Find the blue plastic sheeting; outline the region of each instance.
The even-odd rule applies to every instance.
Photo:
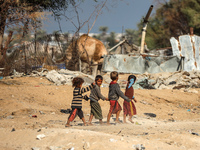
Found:
[[[60,69],[66,69],[65,63],[61,63],[63,64],[56,64],[57,68]]]
[[[104,61],[102,71],[108,72],[115,71],[122,73],[127,73],[142,74],[146,72],[149,73],[168,72],[173,72],[177,71],[177,70],[180,60],[179,58],[175,56],[169,57],[148,57],[144,58],[141,56],[135,56],[119,54],[114,54],[116,55],[108,55],[104,57]]]

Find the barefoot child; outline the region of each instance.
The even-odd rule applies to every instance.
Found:
[[[82,120],[84,124],[85,126],[86,124],[83,113],[82,108],[82,99],[88,100],[88,99],[87,95],[83,96],[82,94],[90,90],[94,87],[95,83],[93,83],[89,86],[84,88],[81,88],[83,83],[84,83],[84,80],[83,79],[79,77],[75,77],[72,81],[72,86],[75,87],[73,91],[73,98],[71,106],[72,110],[68,118],[67,125],[66,123],[65,127],[69,127],[70,126],[70,122],[74,120],[77,114],[81,120],[82,118]]]
[[[136,115],[136,108],[132,100],[130,101],[132,102],[126,102],[128,101],[124,100],[123,107],[124,116],[123,117],[123,122],[126,123],[126,116],[129,115],[129,119],[128,119],[131,123],[135,123],[132,120],[132,116],[135,115]],[[127,86],[125,92],[125,97],[126,95],[129,99],[133,99],[136,103],[137,101],[134,96],[134,90],[132,86],[135,82],[136,80],[136,76],[132,75],[131,74],[128,78],[128,81]]]
[[[103,79],[104,78],[100,75],[97,75],[95,79],[95,84],[96,84],[94,88],[91,90],[90,97],[91,100],[90,101],[91,111],[89,120],[88,124],[91,125],[93,124],[91,123],[94,115],[95,117],[95,119],[99,119],[100,124],[104,123],[102,122],[102,118],[103,119],[101,107],[98,101],[101,99],[104,100],[108,100],[108,98],[105,98],[101,93],[100,87],[102,83]]]
[[[119,103],[118,102],[119,97],[121,97],[127,101],[130,102],[131,100],[123,94],[123,93],[120,89],[120,87],[118,83],[117,84],[118,78],[118,73],[115,71],[114,71],[110,73],[110,77],[112,80],[109,86],[109,92],[108,97],[110,101],[110,108],[107,118],[107,124],[110,124],[110,118],[112,114],[116,114],[116,123],[119,123],[119,116],[122,109]]]

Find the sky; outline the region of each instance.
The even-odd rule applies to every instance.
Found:
[[[101,12],[97,18],[93,28],[92,25],[95,20],[96,15],[95,15],[90,19],[89,23],[85,24],[81,29],[80,32],[84,33],[88,33],[88,29],[92,27],[92,29],[89,33],[99,33],[99,27],[104,26],[108,27],[108,33],[112,32],[119,33],[125,32],[125,29],[137,29],[137,25],[140,21],[147,13],[151,5],[154,5],[153,0],[108,0],[105,7],[101,10]],[[78,11],[81,24],[82,23],[87,20],[94,10],[98,10],[93,7],[98,4],[93,1],[94,0],[86,0],[78,6]],[[75,26],[80,26],[77,22],[77,18],[71,8],[69,7],[68,11],[66,13],[67,16],[73,18],[72,22],[71,22],[64,17],[62,17],[60,24],[63,33],[67,32],[72,33],[76,30]],[[48,16],[48,20],[44,21],[43,28],[45,30],[49,33],[51,33],[54,31],[58,31],[60,30],[58,22],[53,19],[53,17],[49,16]],[[155,5],[154,7],[151,16],[155,13]],[[101,2],[106,1],[104,0],[96,0],[102,4]]]

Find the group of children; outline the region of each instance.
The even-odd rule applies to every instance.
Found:
[[[104,97],[101,93],[100,87],[103,81],[103,77],[101,75],[97,75],[95,79],[95,82],[88,86],[83,88],[82,85],[85,81],[83,79],[79,77],[75,77],[72,81],[72,86],[74,87],[73,94],[73,99],[71,105],[72,110],[68,118],[68,120],[65,126],[66,127],[72,126],[70,124],[70,122],[74,120],[77,115],[78,115],[81,120],[82,118],[84,125],[92,125],[92,120],[95,115],[95,119],[99,119],[100,124],[103,124],[102,119],[103,119],[101,107],[98,101],[101,99],[104,100],[110,101],[110,108],[109,112],[107,116],[107,124],[110,124],[110,119],[112,114],[116,114],[116,118],[115,122],[120,124],[119,117],[120,113],[122,109],[118,101],[119,97],[123,98],[124,99],[123,108],[124,115],[123,116],[123,122],[126,123],[126,116],[129,115],[128,119],[131,123],[135,123],[132,121],[132,116],[136,114],[136,109],[134,104],[133,99],[136,103],[137,101],[134,96],[134,90],[132,86],[135,82],[136,80],[136,76],[132,75],[131,74],[128,78],[128,82],[126,88],[125,93],[122,92],[118,83],[117,84],[118,78],[118,72],[114,71],[110,73],[111,82],[109,86],[109,89],[108,98]],[[82,109],[82,102],[83,98],[85,100],[90,100],[91,111],[88,123],[85,121]],[[90,90],[91,90],[90,96],[84,95],[82,94]]]

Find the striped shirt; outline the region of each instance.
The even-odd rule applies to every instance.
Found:
[[[90,86],[83,88],[79,88],[75,87],[73,93],[73,98],[71,106],[71,108],[82,108],[82,98],[83,100],[85,96],[81,95],[84,93],[92,89],[93,87],[91,84]]]

